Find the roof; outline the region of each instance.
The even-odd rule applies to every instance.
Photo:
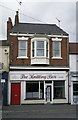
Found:
[[[78,54],[78,43],[69,43],[69,53],[72,54]]]
[[[24,33],[35,34],[33,33],[40,34],[53,35],[62,35],[60,34],[65,35],[69,35],[67,33],[60,28],[55,24],[43,24],[29,23],[17,23],[19,24],[15,24],[11,30],[10,32],[13,33]]]
[[[9,41],[7,40],[0,40],[0,46],[9,46]]]

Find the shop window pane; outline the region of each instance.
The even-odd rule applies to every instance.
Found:
[[[78,104],[78,82],[73,82],[73,102],[76,104]]]
[[[73,84],[73,91],[78,91],[78,84]]]
[[[55,81],[54,84],[54,86],[64,86],[65,82],[63,81]]]
[[[73,84],[73,94],[74,96],[78,96],[78,84]]]
[[[54,84],[54,98],[65,98],[65,82],[63,81],[55,81]]]
[[[40,82],[40,98],[44,98],[44,82]]]
[[[39,82],[27,82],[26,85],[26,98],[39,98]]]

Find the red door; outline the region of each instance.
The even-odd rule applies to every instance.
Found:
[[[11,104],[20,104],[20,100],[21,90],[21,84],[19,83],[12,83],[11,86]]]

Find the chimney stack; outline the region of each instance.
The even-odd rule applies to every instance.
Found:
[[[12,25],[12,21],[10,17],[9,16],[7,23],[7,38],[9,34],[9,33],[13,26]]]
[[[15,24],[18,24],[19,22],[19,18],[18,11],[16,11],[15,20]]]

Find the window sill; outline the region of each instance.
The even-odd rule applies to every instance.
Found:
[[[28,99],[23,99],[26,100],[45,100],[42,98],[26,98]]]
[[[49,59],[49,57],[41,56],[37,56],[35,57],[31,57],[31,59],[38,59],[36,58],[41,59],[46,59],[44,58]]]
[[[28,57],[24,57],[21,56],[17,57],[17,59],[28,59]]]
[[[67,99],[65,98],[52,98],[55,99]]]
[[[52,59],[64,59],[61,57],[52,57]]]
[[[49,58],[43,57],[33,57],[35,58],[31,58],[31,64],[49,64]]]

